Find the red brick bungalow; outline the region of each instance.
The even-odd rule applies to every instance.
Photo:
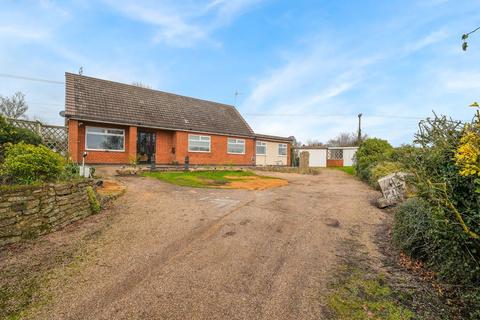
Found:
[[[142,163],[149,163],[154,160],[156,164],[184,164],[187,155],[191,165],[255,165],[256,136],[247,123],[233,106],[178,95],[150,89],[79,75],[66,73],[66,101],[65,116],[68,124],[69,150],[73,162],[81,162],[83,153],[88,152],[84,162],[91,164],[128,164],[136,160]],[[288,144],[286,165],[290,165],[290,153],[291,143]],[[278,136],[278,141],[284,144],[286,139]]]

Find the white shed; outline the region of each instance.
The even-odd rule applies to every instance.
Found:
[[[297,149],[297,151],[299,154],[304,151],[309,152],[309,167],[317,167],[354,166],[354,156],[359,147],[311,147],[305,146]]]

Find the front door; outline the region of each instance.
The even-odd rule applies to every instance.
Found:
[[[138,162],[145,164],[150,164],[154,158],[156,148],[155,143],[155,132],[143,132],[139,131],[137,135],[137,152]]]

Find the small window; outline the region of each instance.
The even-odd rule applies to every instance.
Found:
[[[188,151],[191,152],[210,152],[211,143],[211,139],[210,136],[194,135],[189,135],[188,138]]]
[[[343,149],[329,149],[328,152],[328,160],[342,160],[343,158]]]
[[[279,144],[278,147],[278,155],[282,156],[286,156],[287,154],[287,144]]]
[[[231,154],[244,154],[245,152],[245,141],[244,139],[240,139],[228,138],[228,141],[227,152]]]
[[[86,127],[86,133],[85,142],[86,150],[107,151],[124,151],[125,134],[125,130],[121,129],[104,128],[96,127]]]
[[[266,150],[267,144],[266,142],[258,141],[256,143],[256,154],[259,155],[266,155]]]

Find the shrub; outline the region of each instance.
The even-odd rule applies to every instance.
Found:
[[[0,115],[0,145],[7,143],[11,143],[15,144],[20,142],[24,142],[28,144],[37,145],[42,144],[42,138],[38,135],[30,130],[21,128],[17,128],[10,124],[4,117]]]
[[[369,138],[362,143],[356,153],[355,158],[356,158],[355,165],[356,172],[358,177],[365,181],[370,181],[370,170],[377,162],[388,159],[393,151],[393,147],[385,140],[380,139],[376,138]]]
[[[476,192],[480,194],[480,118],[472,125],[467,125],[465,129],[458,148],[456,151],[455,156],[456,165],[459,167],[461,175],[467,177],[471,176],[478,177],[474,180],[477,186]]]
[[[87,190],[87,193],[90,204],[91,209],[93,213],[98,213],[101,211],[101,207],[99,202],[97,198],[94,190],[92,186],[88,186],[86,190]]]
[[[71,179],[80,177],[80,169],[79,165],[69,161],[64,166],[64,168],[61,177],[62,180],[69,180]]]
[[[36,182],[52,181],[58,179],[62,173],[64,168],[64,159],[58,154],[43,146],[35,146],[21,142],[14,145],[8,145],[5,149],[5,157],[4,162],[0,168],[0,174],[10,182],[21,184],[30,184]]]
[[[400,159],[407,171],[413,174],[411,182],[420,200],[409,200],[398,208],[395,218],[393,238],[397,246],[414,257],[423,259],[438,275],[444,281],[458,286],[457,294],[463,302],[463,316],[473,318],[479,316],[480,304],[480,289],[474,289],[480,287],[480,197],[476,191],[478,187],[476,183],[477,175],[465,175],[465,164],[471,164],[474,158],[464,158],[468,150],[461,146],[472,142],[473,137],[464,134],[472,128],[472,124],[468,124],[435,115],[435,117],[421,122],[414,141],[417,147],[403,152]]]
[[[416,151],[417,153],[418,148],[412,145],[402,145],[399,147],[397,147],[393,149],[389,157],[391,161],[403,163],[404,160],[410,158]]]
[[[433,226],[432,213],[431,206],[424,200],[420,198],[410,198],[396,208],[395,212],[393,228],[393,242],[396,247],[411,256],[417,259],[426,260],[432,243],[431,235]]]
[[[371,167],[369,175],[369,181],[370,185],[376,188],[378,188],[379,187],[378,182],[379,179],[388,175],[398,172],[403,171],[403,167],[400,163],[396,162],[386,161],[381,161],[376,164],[372,167]]]

